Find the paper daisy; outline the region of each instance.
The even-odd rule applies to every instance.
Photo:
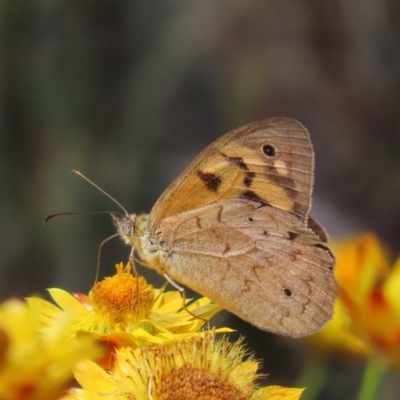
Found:
[[[116,266],[118,272],[112,277],[106,278],[94,286],[88,296],[83,294],[73,295],[61,289],[49,289],[50,295],[59,307],[40,298],[32,297],[28,299],[29,303],[42,310],[43,330],[52,326],[67,313],[72,322],[65,332],[67,338],[83,335],[88,335],[106,344],[110,349],[124,347],[138,348],[168,343],[179,339],[204,335],[204,332],[199,332],[207,320],[223,308],[204,297],[194,302],[187,301],[187,307],[191,313],[199,317],[195,317],[183,309],[182,297],[178,291],[170,291],[166,292],[160,289],[155,289],[145,281],[143,277],[132,276],[130,264],[125,269],[121,263]],[[229,328],[221,328],[219,332],[230,332]]]
[[[251,355],[247,354],[240,341],[235,343],[230,343],[224,338],[220,340],[215,340],[215,334],[208,333],[203,337],[196,337],[152,348],[136,349],[123,348],[117,351],[115,363],[111,371],[107,372],[91,361],[81,361],[75,369],[75,376],[83,388],[72,391],[66,399],[87,400],[102,400],[106,398],[112,400],[132,399],[139,400],[250,400],[293,400],[301,398],[302,389],[285,388],[277,386],[271,386],[263,388],[257,388],[255,381],[257,377],[258,363]]]
[[[101,354],[101,350],[90,340],[82,338],[65,342],[64,330],[69,324],[68,318],[60,319],[57,325],[52,327],[42,334],[37,334],[40,328],[39,315],[38,311],[29,307],[25,302],[18,300],[8,300],[0,306],[0,399],[5,400],[46,400],[57,399],[67,387],[68,382],[73,378],[72,368],[77,361],[82,358],[97,359]]]

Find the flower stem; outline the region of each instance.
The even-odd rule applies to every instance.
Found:
[[[374,400],[378,399],[378,391],[381,383],[387,371],[387,369],[381,365],[376,363],[372,360],[366,365],[365,369],[362,384],[358,394],[358,400]]]
[[[317,399],[319,394],[325,383],[328,377],[328,366],[326,363],[322,363],[315,361],[310,360],[306,364],[303,369],[301,374],[296,383],[296,387],[305,387],[306,389],[302,395],[300,400],[313,400]]]

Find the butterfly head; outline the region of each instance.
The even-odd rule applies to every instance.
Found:
[[[141,237],[147,226],[148,215],[144,214],[142,215],[138,215],[134,214],[126,215],[111,214],[113,221],[118,233],[124,242],[129,245],[135,246],[135,242],[140,235]]]

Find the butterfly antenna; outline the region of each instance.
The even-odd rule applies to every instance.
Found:
[[[80,172],[76,170],[72,170],[71,173],[71,174],[80,176],[82,178],[88,182],[90,184],[96,188],[105,195],[109,198],[123,210],[126,216],[130,215],[128,213],[122,205],[110,195],[93,182],[85,176]]]
[[[98,214],[119,215],[123,216],[123,214],[118,212],[110,211],[89,211],[87,212],[63,212],[54,214],[47,216],[45,220],[43,221],[43,225],[46,225],[49,220],[54,218],[55,217],[69,215],[85,215]]]

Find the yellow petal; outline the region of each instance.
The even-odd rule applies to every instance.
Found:
[[[213,303],[207,302],[209,303],[201,304],[199,300],[198,302],[196,302],[192,305],[188,306],[187,308],[191,311],[195,309],[194,314],[208,320],[217,313],[221,311],[223,309],[220,305]]]
[[[76,364],[73,370],[75,377],[82,387],[84,387],[91,392],[96,393],[110,393],[115,392],[119,389],[114,383],[109,374],[102,368],[95,363],[89,360],[82,360]]]
[[[182,298],[179,297],[179,298],[169,301],[157,309],[155,310],[160,314],[165,314],[172,313],[181,308],[182,308],[183,301]]]
[[[60,308],[53,304],[41,298],[35,297],[31,297],[26,299],[31,309],[40,310],[42,310],[44,315],[47,317],[53,318],[60,314]]]
[[[154,343],[161,344],[163,343],[163,340],[160,338],[153,335],[152,335],[142,328],[137,328],[133,333],[135,337],[136,337],[142,340],[147,340]]]
[[[55,288],[48,289],[51,296],[58,305],[66,312],[71,315],[78,315],[79,313],[87,311],[87,309],[73,296],[69,293],[61,289]]]
[[[400,295],[399,297],[400,291],[400,256],[396,261],[386,282],[383,289],[384,294],[386,298],[399,316],[400,316]]]
[[[300,399],[300,397],[304,389],[292,388],[283,387],[275,385],[269,386],[256,390],[250,398],[249,400],[296,400]]]

